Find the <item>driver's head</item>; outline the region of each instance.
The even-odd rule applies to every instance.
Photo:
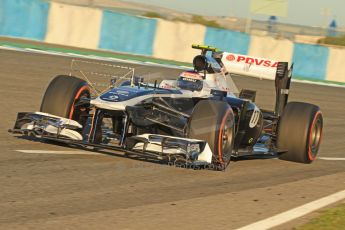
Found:
[[[207,62],[206,57],[201,55],[198,55],[194,57],[193,62],[194,69],[199,72],[202,71],[206,70],[207,68]]]

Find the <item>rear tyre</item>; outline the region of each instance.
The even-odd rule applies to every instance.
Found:
[[[232,153],[234,142],[234,115],[232,110],[228,103],[221,101],[207,100],[203,100],[198,102],[193,111],[188,126],[188,131],[187,136],[190,138],[204,140],[208,143],[210,147],[213,154],[212,159],[212,164],[223,169],[229,164]]]
[[[87,82],[83,80],[76,77],[71,76],[59,75],[54,78],[49,84],[43,97],[40,109],[41,112],[49,113],[58,116],[75,120],[82,124],[84,119],[82,115],[87,114],[89,109],[84,106],[77,106],[79,101],[84,98],[90,98],[90,91]]]
[[[299,102],[290,102],[286,106],[280,119],[278,128],[277,145],[278,149],[283,150],[287,150],[287,152],[280,155],[279,158],[284,160],[302,163],[310,163],[315,160],[318,152],[321,140],[323,125],[323,118],[319,107],[311,104]]]

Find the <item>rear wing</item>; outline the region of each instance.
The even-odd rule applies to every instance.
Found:
[[[275,81],[276,96],[276,100],[274,112],[275,116],[280,116],[282,113],[287,103],[288,99],[289,92],[291,79],[292,75],[293,65],[289,66],[288,62],[282,62],[269,59],[225,52],[220,51],[214,47],[202,45],[192,45],[192,48],[201,50],[201,55],[196,56],[193,61],[194,68],[196,69],[194,61],[196,57],[202,56],[206,56],[208,51],[212,52],[212,56],[227,73],[234,74],[256,77],[273,80]],[[205,60],[204,66],[209,65]]]
[[[275,81],[276,96],[275,109],[274,108],[275,115],[280,116],[282,113],[287,103],[288,99],[289,92],[291,79],[292,75],[293,65],[289,66],[288,62],[281,62],[273,60],[262,58],[231,53],[224,52],[222,58],[222,62],[225,68],[229,73],[241,75],[250,76],[273,80]]]
[[[248,76],[257,77],[265,79],[275,80],[277,73],[278,66],[280,62],[278,61],[264,58],[232,53],[228,52],[224,52],[215,47],[204,45],[193,44],[191,48],[201,50],[201,55],[197,56],[206,56],[208,52],[212,52],[212,57],[229,73]]]
[[[250,56],[232,53],[224,52],[221,59],[225,69],[230,73],[255,77],[274,80],[276,78],[276,74],[279,61],[257,57]]]
[[[222,58],[222,62],[226,70],[230,73],[241,75],[250,76],[273,80],[275,81],[276,96],[275,109],[274,108],[275,115],[280,116],[282,113],[287,103],[288,99],[289,92],[291,79],[292,75],[293,65],[289,68],[288,62],[280,62],[278,61],[250,56],[236,54],[224,52]]]

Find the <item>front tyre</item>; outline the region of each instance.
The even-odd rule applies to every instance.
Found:
[[[321,140],[323,127],[323,117],[319,107],[311,104],[299,102],[289,102],[286,107],[280,119],[278,129],[277,144],[278,150],[287,150],[287,152],[280,155],[279,158],[284,160],[302,163],[310,163],[315,160],[318,152]]]
[[[54,78],[50,83],[47,88],[42,100],[40,111],[62,117],[71,119],[77,121],[83,125],[85,119],[84,115],[88,113],[88,109],[87,106],[78,104],[81,100],[90,98],[90,91],[87,82],[81,79],[76,77],[63,75],[59,75]]]
[[[234,142],[234,115],[232,110],[228,103],[222,101],[208,100],[203,100],[198,102],[193,111],[188,126],[188,131],[187,135],[189,138],[202,140],[206,141],[209,145],[213,154],[212,159],[212,164],[223,169],[229,164],[232,153]]]

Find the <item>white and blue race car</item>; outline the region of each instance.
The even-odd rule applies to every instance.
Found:
[[[316,157],[320,145],[323,123],[322,114],[318,106],[301,102],[287,102],[292,72],[287,63],[223,52],[208,46],[194,45],[191,47],[201,50],[201,54],[196,56],[193,61],[193,69],[181,73],[177,80],[165,80],[148,83],[145,79],[131,74],[121,78],[112,77],[110,83],[104,91],[97,91],[84,73],[84,79],[73,76],[58,75],[49,84],[42,100],[40,112],[18,113],[14,128],[10,132],[25,135],[31,135],[42,140],[51,140],[83,148],[107,149],[124,152],[128,156],[142,156],[188,167],[211,166],[216,169],[225,169],[232,159],[242,156],[251,156],[257,154],[268,154],[285,160],[310,164]],[[255,103],[255,91],[243,89],[237,96],[237,89],[231,78],[231,74],[250,75],[275,78],[276,88],[276,105],[273,111],[260,110]]]

